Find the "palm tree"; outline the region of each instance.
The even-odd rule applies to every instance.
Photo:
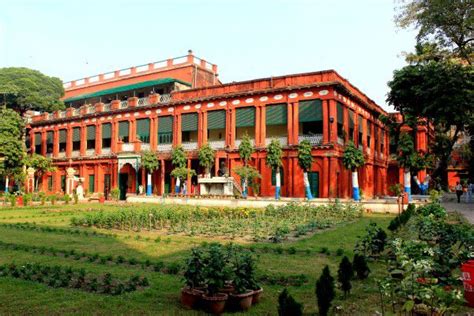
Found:
[[[360,194],[358,180],[358,173],[357,169],[364,165],[365,161],[364,156],[361,150],[355,147],[354,142],[349,142],[344,151],[342,161],[344,166],[352,172],[353,199],[356,201],[360,201]]]

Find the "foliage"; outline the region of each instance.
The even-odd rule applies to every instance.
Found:
[[[142,167],[146,170],[151,173],[152,172],[159,169],[159,161],[157,155],[153,152],[149,150],[145,151],[143,151],[141,155],[141,161]]]
[[[173,166],[175,166],[177,168],[185,168],[187,165],[187,161],[186,154],[182,146],[181,145],[177,145],[179,146],[174,147],[171,153],[171,158]]]
[[[177,167],[172,170],[170,174],[172,176],[176,178],[182,179],[186,179],[188,177],[188,173],[190,177],[191,177],[197,174],[196,173],[195,170],[186,168],[187,167]]]
[[[365,236],[360,237],[355,247],[355,252],[362,254],[365,256],[373,257],[378,255],[384,250],[386,243],[387,235],[383,229],[377,226],[377,223],[371,222],[367,227]]]
[[[309,170],[311,170],[312,160],[313,162],[312,152],[311,154],[312,148],[311,143],[307,140],[305,139],[298,144],[298,161],[299,165],[305,172]]]
[[[184,277],[186,281],[186,285],[192,288],[203,286],[205,280],[203,271],[204,269],[204,251],[199,248],[193,248],[191,251],[191,255],[186,261],[186,266],[184,274]]]
[[[363,154],[361,150],[356,147],[355,146],[353,142],[349,142],[347,146],[345,148],[342,159],[343,165],[348,169],[352,171],[354,171],[358,168],[364,165],[365,161],[364,155]]]
[[[11,176],[18,174],[23,173],[22,167],[25,154],[22,139],[24,123],[19,114],[10,109],[2,107],[0,109],[0,157],[5,157],[0,163],[0,175]]]
[[[367,264],[367,261],[365,256],[361,254],[356,253],[355,255],[354,253],[353,263],[352,265],[358,279],[362,280],[367,278],[370,272],[370,270]]]
[[[112,190],[111,188],[110,194],[112,198],[112,199],[117,200],[119,199],[120,195],[120,189],[118,188],[113,188]],[[74,195],[77,196],[77,194]],[[77,202],[76,203],[77,205]]]
[[[391,231],[395,231],[399,229],[401,226],[405,225],[414,213],[416,208],[414,204],[410,203],[405,211],[398,215],[393,219],[392,219],[387,228]]]
[[[71,198],[69,194],[64,194],[63,199],[66,205],[70,203],[69,202],[71,201]]]
[[[249,238],[253,240],[270,240],[277,239],[281,241],[290,236],[300,236],[321,229],[331,227],[339,223],[350,221],[361,216],[361,207],[354,204],[344,204],[316,206],[304,204],[288,204],[278,207],[271,205],[264,209],[254,208],[195,207],[187,206],[175,206],[169,205],[148,207],[143,209],[124,209],[114,212],[97,211],[88,213],[79,217],[73,217],[70,222],[74,226],[94,226],[100,228],[138,231],[142,229],[166,231],[170,234],[182,233],[192,236],[196,235],[219,236]]]
[[[220,289],[224,287],[224,282],[230,279],[230,270],[228,264],[228,259],[222,246],[222,245],[216,243],[209,245],[207,250],[207,254],[204,258],[203,262],[203,276],[207,287],[207,291],[210,296],[214,295],[218,293]]]
[[[329,267],[326,265],[324,268],[320,277],[316,283],[316,289],[317,303],[319,310],[319,314],[323,316],[327,315],[332,303],[332,301],[335,297],[335,292],[334,279],[330,273]]]
[[[296,302],[286,288],[279,294],[278,301],[278,315],[281,316],[299,316],[303,315],[302,309],[303,310],[302,304]]]
[[[199,164],[207,170],[208,170],[214,165],[215,161],[215,152],[207,142],[206,144],[202,145],[199,150],[198,153]]]
[[[399,197],[404,192],[403,189],[403,185],[401,183],[397,183],[390,186],[389,189],[394,195],[394,196]]]
[[[348,293],[349,294],[352,287],[351,283],[351,279],[353,278],[354,273],[353,269],[352,264],[348,258],[347,256],[344,256],[339,265],[338,274],[338,281],[341,285],[341,289],[342,289],[346,298]]]
[[[36,70],[25,68],[17,68],[12,67],[8,68],[0,68],[0,94],[3,94],[5,103],[7,107],[13,109],[21,114],[28,110],[43,111],[50,112],[63,109],[65,104],[59,99],[64,96],[64,90],[62,82],[59,78],[47,76]]]
[[[111,274],[107,273],[99,277],[92,274],[87,274],[84,269],[75,269],[71,267],[49,266],[36,263],[32,264],[28,263],[21,265],[13,263],[0,265],[0,277],[11,277],[45,284],[54,288],[74,288],[89,292],[93,292],[103,294],[119,295],[128,292],[134,291],[140,286],[148,286],[148,279],[138,276],[132,276],[128,281],[123,281],[113,278]]]
[[[268,145],[267,149],[266,164],[272,168],[274,170],[276,170],[282,166],[282,153],[283,153],[281,144],[279,140],[277,139],[272,139],[270,144]]]
[[[40,178],[41,179],[44,174],[48,172],[52,172],[56,170],[56,167],[53,166],[52,159],[35,153],[34,152],[31,156],[27,156],[25,160],[25,164],[27,167],[31,167],[35,169],[37,175],[36,184],[36,188],[38,188],[38,183]]]
[[[425,124],[431,124],[435,129],[436,136],[435,145],[431,150],[439,162],[434,173],[434,178],[443,176],[443,184],[448,182],[445,174],[454,145],[458,141],[459,136],[474,119],[474,96],[472,92],[474,87],[472,66],[467,66],[449,62],[443,62],[429,61],[429,62],[410,65],[394,72],[393,79],[388,83],[390,91],[386,100],[404,116],[416,117],[420,122],[426,118]]]
[[[402,132],[399,137],[397,149],[398,153],[397,158],[396,158],[400,166],[404,168],[408,168],[412,173],[416,173],[421,170],[428,168],[430,165],[430,157],[426,157],[421,153],[416,152],[415,149],[412,137],[409,133]]]
[[[233,279],[235,287],[236,293],[239,294],[248,292],[250,290],[255,290],[259,289],[259,285],[256,282],[255,269],[256,271],[255,259],[251,252],[247,250],[240,249],[238,252],[234,250],[233,267]]]
[[[426,44],[447,50],[445,53],[462,59],[468,62],[472,61],[473,53],[472,47],[473,35],[472,31],[474,6],[472,1],[456,0],[449,1],[429,0],[411,0],[413,1],[403,2],[402,6],[398,8],[398,13],[396,17],[397,25],[403,28],[414,26],[418,29],[417,40],[418,45]]]
[[[251,156],[255,150],[251,142],[251,140],[248,134],[246,133],[245,133],[242,138],[241,142],[238,149],[240,158],[241,158],[245,166],[247,165],[251,158]]]
[[[260,174],[256,168],[252,166],[239,166],[234,169],[234,172],[242,179],[249,179],[254,183],[256,179],[261,179],[261,175]]]

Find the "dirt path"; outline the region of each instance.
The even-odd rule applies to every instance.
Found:
[[[468,221],[472,224],[474,224],[474,203],[469,203],[469,204],[463,201],[464,202],[459,203],[453,202],[445,202],[441,204],[446,208],[447,211],[452,212],[457,211],[463,214]]]

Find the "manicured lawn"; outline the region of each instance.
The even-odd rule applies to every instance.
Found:
[[[71,217],[78,217],[101,210],[112,212],[125,207],[129,209],[141,209],[140,205],[132,206],[86,204],[82,205],[32,207],[26,208],[0,208],[0,253],[0,264],[11,263],[37,263],[83,268],[88,272],[100,274],[107,272],[124,279],[136,274],[147,276],[151,287],[117,296],[90,293],[73,289],[53,288],[31,281],[1,277],[0,282],[0,314],[66,314],[70,313],[87,314],[189,314],[196,313],[182,309],[179,302],[179,295],[183,282],[183,276],[171,274],[165,269],[155,273],[152,266],[124,263],[91,261],[84,257],[79,259],[72,256],[64,256],[62,252],[74,250],[75,254],[98,255],[102,257],[109,255],[115,259],[119,256],[129,259],[135,259],[143,264],[147,259],[151,263],[163,262],[166,268],[176,263],[182,265],[191,248],[205,242],[219,241],[227,244],[230,240],[219,237],[186,236],[182,234],[167,234],[163,231],[125,231],[70,226]],[[358,236],[363,234],[369,221],[373,221],[385,229],[392,217],[385,215],[365,215],[351,222],[344,222],[294,241],[279,243],[261,242],[255,243],[244,239],[235,241],[253,249],[258,256],[258,274],[273,277],[289,277],[302,274],[307,283],[288,286],[295,299],[303,303],[305,313],[315,314],[317,309],[313,287],[323,268],[327,263],[334,277],[342,256],[336,254],[338,250],[352,258],[353,248]],[[383,267],[369,262],[372,273],[368,280],[353,282],[353,291],[349,299],[343,300],[340,291],[334,304],[341,307],[344,314],[372,314],[379,309],[375,279],[382,274]],[[263,285],[265,292],[263,301],[249,311],[246,315],[276,315],[277,297],[284,285],[265,283]],[[9,244],[35,246],[35,251],[6,247],[5,243]],[[29,223],[29,226],[13,226],[14,223]],[[327,247],[327,253],[321,253]]]

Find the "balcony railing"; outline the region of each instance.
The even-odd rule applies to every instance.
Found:
[[[107,155],[111,153],[111,148],[109,147],[107,148],[102,148],[101,150],[101,154],[103,155]]]
[[[158,144],[157,149],[158,151],[163,152],[168,152],[172,150],[172,144]]]
[[[107,103],[103,105],[103,111],[110,111],[111,109],[111,104],[109,103]]]
[[[342,137],[338,137],[337,139],[337,143],[341,145],[344,145],[345,142],[343,138]]]
[[[146,151],[150,150],[150,144],[148,143],[141,143],[141,149],[142,151]]]
[[[370,154],[371,154],[371,148],[369,147],[367,147],[367,153]]]
[[[265,141],[265,145],[268,146],[274,138],[275,139],[279,140],[279,141],[282,146],[287,146],[287,136],[278,136],[280,137],[276,137],[266,138]]]
[[[143,98],[139,98],[138,101],[138,106],[145,106],[149,104],[148,99],[149,98],[145,97]]]
[[[66,111],[59,111],[59,118],[62,118],[66,117]]]
[[[128,106],[128,101],[126,100],[120,102],[120,107],[121,109],[129,107]]]
[[[167,103],[171,101],[171,95],[169,94],[163,94],[161,95],[160,96],[160,103]]]
[[[223,140],[216,140],[214,141],[210,141],[208,142],[211,148],[214,149],[221,149],[225,148],[225,141]]]
[[[298,141],[300,142],[304,140],[308,140],[309,141],[311,145],[318,145],[322,144],[323,135],[321,134],[317,134],[315,135],[301,135],[298,137]]]
[[[192,150],[196,150],[197,148],[197,142],[183,142],[182,145],[184,150],[188,150],[188,151]]]
[[[87,149],[86,152],[86,156],[93,156],[95,153],[95,149]]]
[[[73,110],[73,116],[79,116],[80,114],[80,109],[77,108]]]
[[[90,105],[88,106],[87,107],[87,112],[88,114],[95,113],[95,106],[91,105]]]
[[[76,150],[77,151],[72,151],[71,156],[74,158],[76,158],[80,156],[80,151]]]
[[[59,158],[65,158],[66,156],[66,152],[59,152],[57,156]]]

